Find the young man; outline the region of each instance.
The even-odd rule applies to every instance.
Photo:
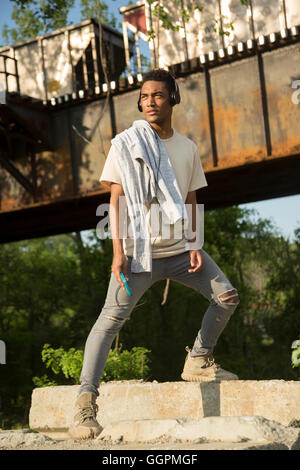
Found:
[[[100,180],[110,188],[110,217],[113,230],[113,256],[110,282],[104,306],[87,339],[81,376],[81,384],[76,403],[77,411],[69,433],[74,438],[96,437],[102,430],[96,419],[97,411],[96,399],[99,394],[98,389],[112,342],[130,315],[137,302],[154,283],[162,279],[174,280],[192,288],[210,301],[192,349],[186,347],[187,353],[181,378],[188,381],[232,380],[239,378],[234,374],[224,370],[213,361],[212,353],[219,337],[239,302],[238,293],[221,270],[200,245],[196,248],[188,243],[184,234],[178,238],[175,233],[183,219],[179,217],[171,223],[168,237],[163,236],[164,221],[159,221],[159,231],[143,244],[138,245],[133,237],[119,237],[120,196],[126,199],[129,206],[144,198],[150,208],[159,202],[167,214],[175,201],[192,207],[192,215],[197,204],[196,190],[207,185],[196,143],[177,132],[171,125],[173,106],[181,101],[177,83],[167,70],[155,69],[144,75],[138,105],[139,110],[143,112],[145,120],[134,122],[132,127],[117,136],[113,141]],[[127,279],[133,295],[128,294],[120,275],[122,271]],[[134,223],[134,214],[130,214],[129,225]],[[161,156],[155,155],[158,148]]]

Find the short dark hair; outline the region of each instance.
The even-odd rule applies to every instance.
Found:
[[[164,82],[168,91],[170,96],[172,90],[174,90],[174,78],[168,70],[157,68],[149,71],[144,74],[143,75],[143,79],[141,87],[147,81],[159,81]]]

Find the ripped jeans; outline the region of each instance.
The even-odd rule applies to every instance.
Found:
[[[128,282],[133,296],[129,296],[122,288],[112,272],[104,306],[87,339],[85,347],[83,365],[80,378],[81,385],[77,396],[84,392],[91,392],[99,395],[98,389],[110,349],[114,339],[126,321],[130,319],[131,312],[144,293],[158,280],[169,279],[190,287],[201,294],[209,301],[209,305],[204,315],[200,329],[197,335],[190,356],[198,356],[212,352],[221,334],[238,304],[239,300],[237,291],[231,284],[219,267],[205,251],[201,248],[202,264],[200,271],[192,273],[187,272],[191,268],[189,251],[171,257],[153,258],[152,263],[152,272],[131,273],[131,265],[132,257],[128,256],[127,272]]]

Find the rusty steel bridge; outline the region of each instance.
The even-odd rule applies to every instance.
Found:
[[[198,190],[197,197],[207,210],[266,199],[300,194],[300,93],[296,92],[300,85],[300,43],[299,26],[281,32],[240,43],[235,46],[188,60],[170,67],[177,78],[182,98],[180,105],[174,107],[173,127],[197,143],[209,187]],[[28,97],[16,92],[7,94],[5,104],[0,104],[0,218],[1,228],[0,239],[2,243],[68,232],[95,228],[100,219],[96,214],[97,207],[104,202],[109,202],[110,192],[98,182],[112,138],[142,116],[136,108],[141,77],[137,75],[130,80],[126,78],[114,79],[93,89],[88,88],[45,101]],[[6,72],[6,76],[17,76],[17,65],[14,71]]]

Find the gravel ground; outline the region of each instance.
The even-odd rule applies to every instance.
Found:
[[[87,450],[110,451],[118,451],[143,450],[156,451],[161,450],[165,451],[172,450],[195,450],[199,451],[204,450],[288,450],[287,446],[281,443],[261,443],[249,441],[245,442],[206,442],[199,439],[198,442],[187,442],[173,441],[161,439],[145,443],[129,443],[123,442],[105,441],[98,439],[83,441],[77,441],[70,439],[59,440],[51,438],[40,433],[33,432],[29,430],[16,430],[12,431],[0,431],[0,450],[69,450]]]

